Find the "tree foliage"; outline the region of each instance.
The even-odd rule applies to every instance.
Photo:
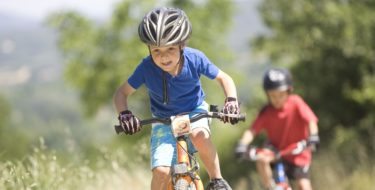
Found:
[[[265,23],[271,32],[254,40],[254,46],[261,52],[265,52],[269,55],[269,59],[273,64],[286,66],[290,67],[294,75],[296,90],[303,95],[317,113],[320,119],[321,134],[332,139],[332,135],[339,128],[355,131],[361,137],[369,138],[373,133],[375,110],[375,14],[374,10],[375,4],[371,1],[362,0],[358,1],[347,0],[315,1],[282,0],[276,1],[264,0],[260,8]],[[372,145],[368,141],[366,145]]]
[[[74,11],[60,12],[55,13],[49,16],[48,23],[57,30],[58,36],[58,45],[65,59],[66,66],[65,75],[68,82],[78,89],[82,101],[87,115],[91,116],[97,112],[99,108],[111,102],[112,96],[117,87],[131,74],[136,66],[142,58],[148,55],[147,49],[138,38],[137,30],[139,22],[144,14],[152,8],[161,4],[159,1],[135,1],[125,0],[117,5],[109,21],[99,23],[91,20]],[[231,1],[210,0],[202,2],[176,0],[168,3],[166,5],[178,7],[184,9],[189,16],[193,26],[193,33],[190,45],[197,48],[201,48],[213,61],[220,61],[215,52],[219,50],[223,51],[221,55],[226,52],[224,41],[224,35],[231,18]],[[221,10],[214,12],[206,10]],[[213,47],[223,47],[213,49]]]

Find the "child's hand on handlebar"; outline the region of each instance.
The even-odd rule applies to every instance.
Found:
[[[239,104],[238,103],[236,98],[232,97],[227,97],[225,100],[225,104],[221,112],[225,114],[239,114],[240,112]],[[240,119],[231,117],[225,116],[222,119],[222,120],[224,123],[229,122],[233,125],[239,122],[239,120]]]
[[[140,121],[137,117],[133,115],[131,111],[127,110],[124,110],[126,111],[122,111],[119,115],[118,118],[120,125],[122,128],[125,134],[130,135],[132,135],[141,130],[142,126],[140,125]]]
[[[234,153],[235,158],[241,160],[246,158],[246,154],[248,150],[248,145],[244,144],[239,142],[236,146]]]
[[[312,134],[308,137],[307,142],[308,146],[310,146],[312,150],[313,152],[314,150],[314,152],[318,150],[320,142],[320,139],[318,135],[316,134]]]

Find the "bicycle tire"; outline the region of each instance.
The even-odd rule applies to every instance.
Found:
[[[174,190],[188,190],[189,186],[190,186],[189,182],[185,179],[183,178],[181,178],[177,180],[174,185]]]
[[[184,178],[181,178],[177,180],[174,186],[174,190],[199,190],[201,189],[197,189],[196,184],[193,182],[194,181],[190,182]]]

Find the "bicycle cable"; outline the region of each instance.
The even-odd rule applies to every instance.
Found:
[[[195,157],[193,156],[195,155],[190,154],[188,150],[186,150],[178,141],[177,143],[182,149],[189,157],[189,159],[190,157],[192,161],[193,159],[194,165],[195,166],[199,165],[196,163],[198,163]]]

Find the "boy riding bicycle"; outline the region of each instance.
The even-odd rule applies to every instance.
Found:
[[[119,115],[119,122],[126,134],[132,135],[141,130],[139,120],[128,108],[127,98],[144,83],[150,96],[151,111],[154,117],[166,118],[186,112],[197,111],[207,111],[209,106],[205,101],[205,96],[200,81],[201,74],[211,79],[215,79],[221,86],[226,96],[225,103],[222,111],[225,113],[238,114],[239,110],[236,88],[232,78],[217,67],[200,51],[186,46],[186,42],[191,35],[192,27],[187,15],[182,10],[175,8],[156,8],[147,13],[139,25],[138,32],[141,40],[147,45],[150,55],[144,58],[129,78],[118,89],[114,95],[114,103]],[[153,124],[151,135],[151,163],[152,173],[151,190],[164,190],[170,177],[171,167],[176,157],[175,139],[169,127],[162,124]],[[189,136],[193,145],[197,150],[210,178],[207,189],[216,190],[220,189],[224,190],[231,189],[221,174],[217,151],[210,139],[209,119],[202,119],[191,124],[192,132]],[[225,117],[222,121],[234,124],[239,121],[233,118]]]
[[[268,143],[277,150],[281,151],[287,147],[302,140],[306,139],[311,146],[318,145],[319,140],[317,123],[318,119],[310,108],[299,95],[292,94],[293,87],[292,82],[292,78],[288,70],[284,69],[270,69],[265,74],[263,80],[263,87],[268,99],[268,104],[263,107],[249,129],[245,131],[236,148],[236,155],[240,157],[247,151],[247,147],[253,140],[255,136],[262,132],[266,133]],[[281,158],[286,166],[286,171],[289,178],[295,179],[297,185],[300,190],[310,190],[312,189],[308,174],[310,163],[311,165],[311,149],[305,149],[301,154],[295,155],[288,155]],[[274,154],[266,154],[259,156],[256,165],[264,186],[267,190],[276,187],[272,177],[271,164],[277,159]]]

